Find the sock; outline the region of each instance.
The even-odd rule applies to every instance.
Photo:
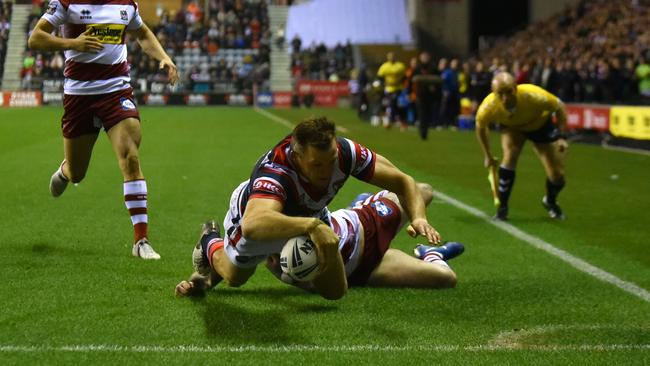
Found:
[[[224,245],[224,240],[218,237],[217,237],[216,233],[211,233],[201,238],[202,254],[208,258],[205,257],[212,268],[212,258],[214,254],[217,250],[222,249]]]
[[[556,183],[551,182],[548,178],[546,181],[546,192],[547,202],[550,204],[556,204],[556,200],[559,193],[563,188],[565,184],[565,182],[564,178],[562,178]]]
[[[431,250],[427,252],[426,253],[422,259],[424,262],[428,262],[434,264],[441,265],[447,267],[449,267],[447,263],[443,260],[443,258],[441,254]]]
[[[498,174],[499,175],[498,190],[499,199],[501,203],[501,206],[507,207],[508,203],[509,197],[511,193],[515,178],[515,170],[513,170],[500,166]]]
[[[148,222],[147,207],[147,189],[146,182],[143,178],[142,180],[137,180],[124,182],[124,197],[126,206],[129,212],[134,229],[134,242],[147,237]]]
[[[65,175],[63,172],[63,165],[67,162],[64,160],[60,165],[57,171],[56,170],[57,177],[67,182],[69,180]]]

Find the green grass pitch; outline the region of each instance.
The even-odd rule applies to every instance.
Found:
[[[215,216],[222,220],[232,188],[247,177],[257,158],[291,130],[250,108],[164,108],[142,108],[143,132],[141,159],[149,190],[150,240],[163,259],[149,263],[130,257],[132,230],[122,195],[121,175],[105,134],[100,135],[86,179],[57,199],[50,197],[47,186],[51,174],[63,158],[59,124],[61,108],[0,109],[0,364],[347,364],[509,364],[642,365],[650,363],[650,302],[576,269],[479,218],[436,198],[428,210],[430,220],[446,239],[466,242],[466,254],[451,262],[460,282],[454,290],[352,289],[341,301],[328,301],[279,283],[263,268],[239,290],[219,287],[202,300],[175,299],[173,287],[190,273],[190,253],[202,221]],[[563,222],[552,222],[540,205],[545,179],[539,162],[528,145],[519,162],[510,213],[512,225],[640,288],[650,290],[650,157],[573,144],[567,157],[567,185],[559,200],[569,219]],[[376,150],[418,180],[432,184],[435,189],[491,215],[492,201],[478,145],[472,132],[432,131],[429,141],[421,142],[415,133],[373,128],[357,119],[353,111],[333,109],[270,110],[293,123],[309,115],[327,115],[346,130],[341,133]],[[375,189],[351,178],[330,207],[338,209],[360,192]],[[416,241],[401,232],[393,246],[409,253]],[[493,148],[498,151],[497,135],[493,135]]]

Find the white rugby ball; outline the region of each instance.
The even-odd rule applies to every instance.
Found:
[[[319,273],[319,265],[316,247],[309,237],[305,236],[298,236],[288,240],[281,251],[280,258],[280,265],[283,272],[296,281],[307,282],[312,281]]]

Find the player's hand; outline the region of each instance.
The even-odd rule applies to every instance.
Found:
[[[76,51],[88,53],[97,53],[103,49],[104,47],[97,37],[90,35],[94,31],[94,27],[88,27],[85,31],[76,38],[72,40],[72,44],[70,48]]]
[[[328,265],[328,260],[334,256],[339,255],[338,248],[339,238],[328,225],[321,221],[322,222],[311,229],[307,233],[314,244],[315,244],[318,256],[319,264],[319,270],[321,273],[325,271]]]
[[[497,166],[498,164],[498,159],[490,155],[484,157],[484,167],[487,168],[491,167],[492,166]]]
[[[567,140],[564,138],[559,138],[561,139],[557,140],[557,147],[559,152],[561,153],[565,153],[568,149],[569,145]]]
[[[180,282],[180,283],[176,285],[175,292],[176,296],[183,297],[189,296],[192,292],[194,287],[194,283],[186,280]]]
[[[159,69],[162,70],[166,70],[169,82],[171,85],[175,85],[176,83],[179,79],[177,68],[176,66],[171,59],[167,58],[160,61],[159,65]]]
[[[414,219],[411,223],[407,228],[407,232],[410,236],[414,238],[420,235],[426,237],[430,245],[431,244],[439,244],[441,241],[441,237],[437,230],[430,225],[426,219]]]

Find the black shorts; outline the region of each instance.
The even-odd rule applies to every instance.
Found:
[[[551,143],[556,141],[562,137],[562,135],[557,125],[553,122],[551,118],[548,118],[546,122],[539,129],[529,132],[523,132],[527,139],[537,143]]]

